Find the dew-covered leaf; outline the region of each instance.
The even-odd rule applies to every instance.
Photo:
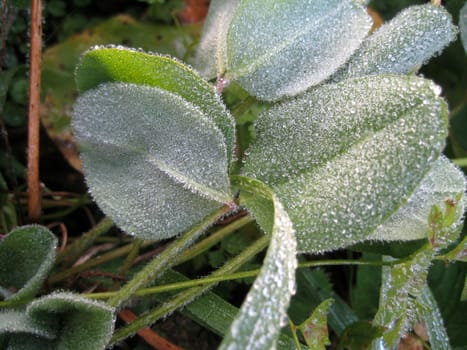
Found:
[[[179,96],[196,107],[219,128],[222,133],[227,149],[227,155],[229,162],[233,158],[235,138],[235,128],[233,119],[226,109],[212,85],[200,77],[198,73],[181,62],[168,56],[147,53],[122,47],[96,47],[84,54],[76,70],[76,79],[78,87],[81,92],[97,87],[100,83],[113,82],[121,82],[155,87]]]
[[[327,323],[327,314],[332,303],[333,303],[333,299],[326,299],[318,305],[310,316],[307,320],[297,327],[301,332],[306,342],[310,349],[319,350],[325,350],[327,345],[331,344],[329,339]]]
[[[385,222],[376,229],[368,238],[379,240],[405,240],[426,238],[429,227],[429,223],[428,218],[433,205],[443,206],[446,200],[454,200],[458,194],[462,195],[455,210],[455,217],[453,224],[443,229],[448,229],[453,232],[461,225],[462,214],[464,213],[464,199],[463,195],[466,188],[465,178],[462,172],[445,157],[441,156],[434,164],[415,191],[401,208]]]
[[[227,36],[227,61],[226,80],[235,80],[253,95],[264,100],[276,100],[286,96],[293,96],[324,80],[337,70],[359,46],[371,27],[371,21],[364,8],[354,0],[292,0],[286,1],[258,0],[256,1],[242,1],[234,14]]]
[[[463,45],[466,52],[467,54],[467,2],[462,8],[459,15],[459,20],[460,34]]]
[[[293,228],[289,218],[278,199],[271,190],[260,181],[243,177],[235,177],[234,182],[241,190],[241,204],[246,206],[257,219],[260,225],[271,238],[270,244],[260,272],[249,292],[236,318],[233,322],[220,347],[221,350],[248,349],[275,349],[280,330],[284,325],[287,316],[286,312],[291,298],[295,291],[296,245]],[[270,207],[262,205],[265,200],[273,203]],[[268,210],[267,212],[256,215],[260,210]]]
[[[36,292],[40,289],[44,280],[53,266],[55,257],[55,250],[57,243],[57,239],[47,228],[37,225],[31,225],[17,228],[12,231],[0,241],[0,293],[3,298],[13,300],[27,299],[34,296]]]
[[[381,344],[384,344],[383,348],[393,348],[406,333],[410,328],[413,322],[417,320],[417,311],[421,307],[427,307],[420,297],[425,287],[429,268],[431,264],[433,253],[429,246],[426,246],[412,256],[412,258],[406,262],[393,266],[385,266],[382,270],[382,283],[379,306],[379,309],[373,321],[374,325],[385,327],[387,330],[381,338],[373,342],[374,349],[379,349]],[[391,261],[393,258],[385,257],[386,261]]]
[[[103,210],[113,221],[127,232],[148,239],[161,239],[173,236],[190,227],[231,199],[226,150],[223,135],[214,122],[205,115],[202,110],[175,94],[155,87],[122,83],[107,83],[85,93],[76,101],[73,124],[76,136],[81,146],[81,154],[88,185],[95,200]]]
[[[456,245],[453,249],[439,257],[445,260],[450,261],[456,260],[458,261],[467,262],[467,236],[464,236],[460,243]]]
[[[360,47],[343,67],[341,67],[331,80],[340,81],[348,78],[374,74],[394,73],[399,74],[407,74],[415,71],[429,59],[443,50],[451,41],[455,40],[457,31],[452,21],[451,15],[442,7],[428,4],[407,8],[389,22],[380,27],[376,32],[366,38]]]
[[[438,97],[439,89],[429,81],[414,77],[396,76],[368,76],[335,84],[325,85],[307,92],[299,97],[275,106],[259,116],[256,126],[257,140],[249,150],[244,170],[245,175],[257,178],[271,186],[284,205],[294,225],[297,235],[299,251],[305,252],[330,250],[356,243],[363,240],[385,220],[400,208],[426,175],[442,150],[446,133],[447,113],[444,101]]]
[[[207,79],[212,79],[222,75],[224,72],[227,59],[226,54],[226,48],[227,32],[231,21],[240,0],[213,0],[210,4],[208,14],[205,21],[200,43],[197,52],[194,63],[195,68]]]
[[[56,335],[53,328],[49,324],[38,322],[34,319],[30,317],[23,311],[3,310],[5,311],[0,312],[0,336],[7,338],[11,337],[13,335],[23,336],[27,334],[48,339],[53,339]],[[0,346],[3,345],[2,348],[6,348],[5,344],[0,344]]]
[[[419,298],[419,303],[416,310],[419,320],[423,321],[429,338],[431,349],[437,349],[450,350],[451,348],[448,335],[447,335],[442,316],[437,303],[428,285],[425,285]]]

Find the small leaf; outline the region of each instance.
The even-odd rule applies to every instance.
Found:
[[[429,59],[440,52],[451,42],[455,40],[457,31],[452,21],[451,15],[442,7],[427,4],[407,8],[364,40],[361,46],[344,66],[339,69],[332,80],[339,81],[352,77],[356,77],[373,74],[382,74],[386,73],[407,74],[415,71]]]
[[[467,236],[465,236],[458,245],[448,252],[440,256],[437,257],[448,261],[458,260],[457,261],[467,262]]]
[[[446,134],[447,113],[444,101],[438,97],[439,90],[431,82],[414,77],[390,76],[371,76],[345,81],[339,84],[325,85],[307,92],[299,97],[275,106],[258,117],[256,127],[257,139],[249,150],[243,173],[248,176],[257,178],[271,186],[283,203],[296,229],[299,252],[319,252],[346,246],[363,240],[384,221],[401,207],[410,195],[418,186],[442,151]],[[392,236],[386,235],[383,239],[392,240]]]
[[[333,302],[333,299],[327,299],[317,306],[310,317],[298,327],[303,335],[306,342],[310,349],[319,350],[324,350],[327,348],[324,346],[331,344],[329,339],[327,323],[327,315],[329,308]]]
[[[96,87],[101,83],[112,82],[121,82],[154,87],[164,90],[180,97],[199,108],[203,114],[215,124],[222,133],[227,150],[228,163],[233,159],[235,138],[235,126],[234,121],[217,94],[213,86],[203,79],[193,70],[179,61],[167,56],[146,53],[121,47],[95,47],[83,56],[76,70],[76,79],[79,90],[83,92]]]
[[[433,205],[438,205],[444,207],[444,202],[449,198],[454,199],[459,193],[463,194],[466,188],[466,181],[462,172],[445,157],[441,156],[433,165],[418,187],[403,206],[383,224],[378,227],[368,238],[371,239],[382,240],[390,238],[393,240],[404,240],[425,238],[430,228],[427,218]],[[464,211],[464,200],[460,198],[453,214],[455,218],[449,226],[444,225],[442,229],[446,234],[454,232],[458,229],[462,222],[462,215]],[[443,241],[447,238],[438,237]]]
[[[212,0],[209,9],[204,25],[200,43],[196,54],[194,65],[202,75],[208,79],[212,79],[217,77],[223,75],[227,59],[226,54],[226,39],[229,26],[236,9],[241,0],[232,0],[228,1],[222,0]]]
[[[55,250],[57,243],[57,239],[49,230],[44,227],[36,225],[18,227],[12,231],[0,241],[0,293],[5,299],[14,300],[19,300],[33,297],[37,291],[41,288],[43,282],[53,266],[55,257]]]
[[[227,176],[227,155],[223,136],[216,125],[197,107],[177,95],[155,87],[122,83],[107,83],[85,93],[78,99],[75,107],[73,124],[76,136],[81,145],[81,154],[88,185],[95,200],[107,215],[124,230],[141,238],[152,239],[161,239],[173,236],[190,227],[231,199],[229,180]]]
[[[250,93],[263,100],[276,100],[286,96],[293,96],[324,80],[337,70],[359,46],[371,27],[371,20],[362,6],[351,0],[327,0],[323,1],[313,0],[304,1],[300,0],[277,1],[269,0],[259,0],[255,1],[242,1],[236,11],[227,34],[227,63],[226,80],[235,80]]]
[[[272,210],[261,213],[259,225],[272,231],[265,231],[271,235],[271,242],[260,272],[249,292],[236,318],[233,322],[219,349],[223,350],[246,349],[275,349],[280,330],[286,320],[288,307],[291,297],[295,292],[296,246],[292,224],[278,199],[270,189],[259,181],[243,177],[235,177],[234,181],[241,188],[241,203],[251,210],[254,216],[263,208],[271,209],[268,207],[264,207],[261,202],[272,201]]]
[[[419,298],[426,285],[427,276],[433,254],[432,250],[427,244],[408,261],[391,267],[383,267],[381,292],[379,305],[379,309],[374,319],[374,325],[384,326],[387,330],[381,339],[375,340],[374,344],[383,343],[389,348],[393,348],[406,333],[417,317],[417,312],[422,306],[429,310],[428,306],[423,303],[423,299]],[[393,258],[386,258],[387,262]]]
[[[467,54],[467,2],[462,8],[459,15],[459,22],[460,32],[462,43]]]

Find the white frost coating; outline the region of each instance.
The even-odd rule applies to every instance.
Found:
[[[250,148],[243,172],[246,176],[257,178],[271,186],[284,205],[295,227],[300,252],[319,252],[349,245],[363,240],[377,227],[402,205],[419,184],[443,149],[446,135],[447,113],[444,101],[435,94],[430,81],[410,76],[369,76],[320,87],[274,107],[259,116],[256,125],[257,140]]]
[[[211,120],[206,117],[199,109],[178,96],[158,88],[119,83],[109,83],[87,92],[79,98],[75,106],[73,124],[76,137],[81,146],[81,155],[89,188],[94,198],[103,211],[128,233],[147,239],[161,239],[173,236],[186,229],[231,199],[229,180],[227,176],[227,157],[223,135]]]
[[[270,244],[260,272],[249,292],[236,318],[233,322],[219,349],[224,350],[252,350],[275,349],[280,330],[284,325],[284,321],[287,317],[287,310],[291,297],[295,292],[295,271],[297,266],[296,255],[296,245],[293,226],[285,210],[275,195],[268,191],[270,196],[266,199],[273,201],[274,211],[267,213],[273,221]],[[254,194],[258,196],[262,196],[259,192]]]
[[[224,73],[227,58],[226,53],[226,42],[227,32],[231,21],[240,0],[213,0],[210,4],[209,11],[205,21],[200,43],[197,50],[197,54],[194,62],[194,66],[205,78],[210,79],[216,78]]]
[[[250,93],[263,100],[276,100],[286,96],[293,96],[324,80],[337,70],[359,46],[371,27],[371,20],[363,7],[352,0],[290,0],[286,1],[265,0],[261,1],[242,1],[233,18],[227,36],[227,80],[235,80]]]
[[[464,194],[466,187],[466,181],[462,172],[446,158],[443,156],[436,161],[428,174],[424,178],[415,192],[411,195],[406,204],[402,207],[384,223],[377,228],[367,239],[386,240],[409,240],[425,238],[428,231],[428,218],[432,205],[437,204],[440,208],[444,208],[444,202],[448,199],[454,199],[458,193]],[[453,230],[462,223],[463,214],[465,209],[464,205],[465,196],[463,196],[457,208],[457,215],[459,219],[454,225]]]
[[[373,74],[393,73],[398,74],[407,74],[415,71],[432,57],[440,52],[451,42],[455,40],[457,31],[452,21],[452,17],[443,7],[427,4],[407,8],[390,21],[382,26],[374,33],[366,38],[360,47],[343,67],[332,77],[332,81],[341,81],[351,77],[356,77]]]

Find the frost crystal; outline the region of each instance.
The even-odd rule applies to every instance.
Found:
[[[362,240],[389,216],[396,211],[415,189],[438,157],[443,147],[446,134],[446,107],[443,101],[434,93],[431,82],[413,77],[383,76],[373,76],[345,81],[339,84],[326,85],[308,92],[298,98],[283,103],[260,115],[256,124],[257,140],[249,151],[244,170],[245,175],[258,178],[271,186],[284,205],[291,218],[297,233],[299,251],[323,251],[345,246]]]
[[[90,191],[98,204],[117,224],[129,233],[148,239],[160,239],[172,236],[189,227],[231,199],[230,186],[227,174],[227,158],[223,135],[216,125],[196,107],[177,95],[157,88],[120,83],[107,83],[80,96],[75,106],[73,124],[76,136],[81,146],[82,158]]]
[[[276,100],[286,96],[293,96],[322,81],[336,71],[358,47],[371,27],[371,21],[362,6],[351,0],[329,0],[325,1],[309,0],[290,0],[286,1],[242,1],[233,18],[227,36],[227,79],[236,81],[253,95],[265,100]]]
[[[373,74],[393,73],[402,74],[407,74],[415,71],[429,59],[441,51],[456,38],[456,28],[453,24],[451,16],[442,6],[426,5],[408,7],[392,20],[378,29],[375,33],[366,38],[360,47],[351,58],[335,75],[331,80],[340,81],[350,77],[355,77]]]

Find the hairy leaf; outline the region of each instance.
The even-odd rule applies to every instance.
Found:
[[[258,210],[265,208],[261,203],[258,207],[257,202],[271,201],[274,209],[260,215],[258,222],[271,237],[270,245],[262,267],[243,304],[237,317],[233,322],[220,347],[221,350],[248,349],[275,349],[280,330],[287,316],[286,312],[292,295],[295,291],[296,247],[292,224],[278,199],[271,190],[260,181],[243,177],[235,177],[235,181],[242,191],[241,203],[251,210],[255,217]],[[267,232],[266,228],[272,230]]]
[[[102,47],[98,46],[84,54],[76,70],[76,79],[79,90],[83,92],[96,87],[101,83],[112,82],[122,82],[155,87],[172,93],[179,96],[199,108],[206,117],[212,120],[222,133],[226,144],[229,163],[233,156],[235,139],[235,128],[233,119],[225,108],[213,86],[203,79],[193,70],[179,61],[168,56],[146,53],[122,47]]]
[[[17,311],[11,311],[8,310],[0,312],[0,336],[7,338],[12,335],[24,336],[25,333],[34,336],[49,339],[53,339],[56,335],[53,328],[49,324],[40,322],[28,316],[25,312]],[[2,348],[6,347],[4,344]]]
[[[186,229],[231,199],[229,180],[227,176],[227,156],[223,135],[213,121],[206,116],[201,109],[173,93],[154,87],[121,83],[107,83],[85,93],[79,98],[75,106],[73,125],[76,136],[81,146],[82,158],[88,184],[93,197],[106,214],[128,233],[149,239],[161,239],[173,236]]]
[[[237,80],[241,86],[260,99],[267,100],[276,100],[286,96],[293,96],[322,81],[336,71],[339,66],[343,64],[358,47],[371,27],[371,20],[361,5],[351,0],[292,0],[286,1],[259,0],[255,1],[242,1],[236,11],[227,34],[227,63],[226,80]]]
[[[205,21],[203,31],[194,64],[203,76],[210,79],[220,76],[224,73],[227,59],[226,48],[227,32],[231,21],[236,9],[241,0],[212,0],[209,9],[207,17]]]
[[[381,27],[374,33],[366,38],[360,47],[345,65],[338,70],[332,80],[340,81],[348,78],[374,74],[394,73],[401,74],[407,74],[415,71],[429,59],[440,52],[451,42],[455,40],[457,31],[452,21],[451,15],[442,7],[428,4],[419,6],[413,6],[406,9],[389,22]]]
[[[296,229],[299,251],[323,251],[346,246],[363,240],[384,221],[401,207],[423,179],[442,150],[446,133],[447,113],[444,101],[438,97],[439,89],[430,82],[416,77],[388,76],[371,76],[345,81],[338,84],[325,85],[276,106],[259,116],[256,126],[257,140],[249,150],[244,170],[245,175],[258,178],[270,185],[283,203]],[[383,238],[390,241],[392,236],[388,235]]]
[[[421,182],[420,185],[407,201],[404,206],[373,232],[369,238],[379,240],[383,240],[389,237],[394,240],[404,240],[426,238],[429,227],[428,216],[433,205],[437,205],[444,206],[444,202],[448,199],[454,200],[458,194],[464,194],[466,183],[463,173],[446,158],[442,155],[433,165],[428,173]],[[464,212],[464,200],[463,196],[456,208],[456,219],[448,229],[454,232],[461,224],[462,215]]]
[[[0,241],[0,293],[5,299],[16,300],[31,298],[41,287],[44,280],[53,266],[55,257],[55,250],[57,243],[57,239],[47,228],[37,225],[31,225],[17,228],[11,232]]]

